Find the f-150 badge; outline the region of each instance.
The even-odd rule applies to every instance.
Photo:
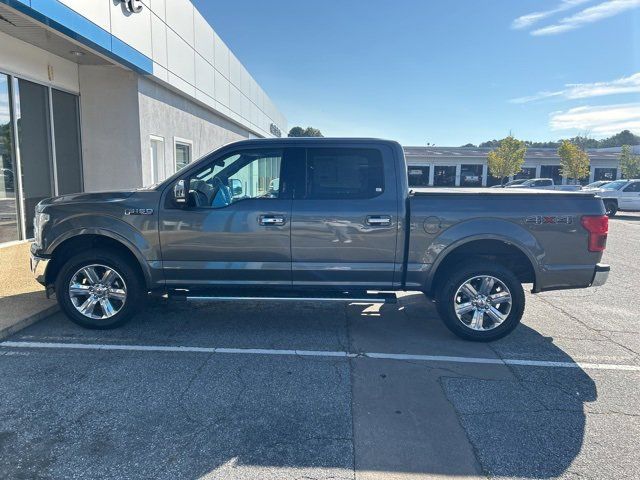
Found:
[[[150,208],[133,208],[129,209],[125,209],[124,212],[125,215],[149,215],[153,214],[154,210]]]
[[[535,225],[552,224],[573,224],[573,217],[565,215],[563,216],[551,216],[535,215],[524,218],[524,223],[529,224]]]

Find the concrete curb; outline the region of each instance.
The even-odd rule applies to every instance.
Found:
[[[56,304],[54,304],[34,314],[18,319],[13,323],[0,329],[0,339],[3,339],[41,320],[58,312],[60,307]]]

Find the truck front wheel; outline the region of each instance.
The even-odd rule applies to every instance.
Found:
[[[63,312],[75,323],[86,328],[97,329],[106,329],[115,328],[127,322],[135,312],[142,297],[142,283],[136,271],[120,256],[108,250],[90,250],[74,256],[63,265],[56,280],[56,297]]]
[[[517,326],[523,315],[525,303],[524,291],[518,278],[508,269],[498,264],[479,261],[456,267],[438,290],[436,297],[438,311],[447,328],[463,339],[475,341],[492,341],[505,336]]]

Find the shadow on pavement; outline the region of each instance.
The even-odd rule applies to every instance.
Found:
[[[565,472],[581,449],[585,427],[584,403],[596,400],[595,382],[580,368],[548,368],[344,358],[186,353],[3,349],[0,361],[3,394],[0,400],[0,477],[183,478],[291,478],[326,476],[353,478],[354,467],[371,478],[414,477],[418,474],[552,478]],[[117,331],[101,332],[81,330],[57,315],[26,330],[12,340],[175,345],[365,351],[496,358],[502,349],[534,344],[553,360],[572,361],[571,357],[533,330],[523,325],[510,337],[493,345],[466,343],[452,336],[442,325],[432,305],[417,295],[374,311],[369,305],[244,305],[223,303],[200,306],[154,304],[131,324]]]

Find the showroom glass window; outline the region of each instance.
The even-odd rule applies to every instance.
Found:
[[[21,79],[18,82],[18,101],[15,107],[15,113],[18,130],[18,141],[19,147],[22,195],[25,218],[25,229],[27,238],[33,238],[33,222],[36,204],[46,198],[54,195],[54,183],[51,152],[51,138],[49,100],[49,92],[48,87]]]
[[[10,105],[10,85],[8,76],[0,74],[0,243],[19,239],[18,206],[16,201],[17,195],[17,172],[14,152]]]
[[[78,96],[13,76],[0,74],[0,169],[0,243],[12,240],[27,239],[33,236],[33,220],[36,204],[43,199],[51,196],[82,191],[82,171]]]
[[[430,166],[408,166],[408,183],[410,187],[425,187],[429,185]]]
[[[482,186],[482,180],[483,166],[480,164],[463,164],[461,167],[461,172],[460,185],[464,187],[477,187]]]
[[[306,199],[364,199],[376,197],[384,192],[384,185],[383,162],[381,152],[375,149],[336,149],[323,148],[319,149],[309,149],[307,153],[306,174]]]

